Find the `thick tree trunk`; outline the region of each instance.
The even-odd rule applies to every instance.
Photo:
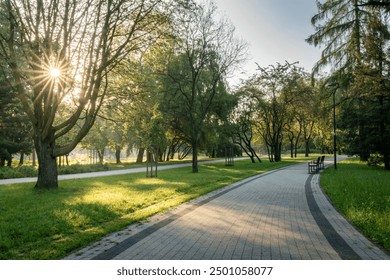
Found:
[[[145,148],[143,148],[141,147],[138,152],[137,157],[136,163],[140,164],[141,163],[143,162],[144,152],[145,152]]]
[[[305,157],[309,157],[310,151],[310,140],[305,140]]]
[[[281,161],[281,143],[276,143],[274,150],[275,151],[274,155],[274,159],[276,163],[277,162]]]
[[[35,143],[39,167],[38,168],[38,179],[35,188],[40,189],[54,189],[58,188],[58,176],[56,156],[53,156],[54,152],[54,141],[37,139],[36,138]]]

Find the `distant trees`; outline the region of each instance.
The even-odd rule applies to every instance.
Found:
[[[230,124],[229,129],[230,135],[234,144],[238,145],[245,153],[251,159],[252,163],[256,163],[256,159],[260,164],[262,162],[259,156],[254,147],[254,143],[256,138],[255,125],[255,116],[257,112],[255,105],[253,101],[248,95],[248,88],[244,86],[245,87],[241,88],[237,94],[238,96],[238,102],[236,107],[232,113],[230,119]]]
[[[278,63],[267,67],[258,67],[258,73],[246,82],[246,83],[240,90],[246,97],[244,104],[250,104],[240,108],[251,108],[241,115],[241,119],[245,116],[247,117],[241,127],[247,127],[242,135],[248,138],[248,133],[253,134],[253,129],[260,136],[267,150],[269,160],[277,162],[281,160],[282,150],[287,138],[292,151],[296,147],[303,136],[305,140],[307,149],[306,155],[308,155],[315,118],[314,89],[310,84],[309,75],[294,63],[285,62],[285,64]]]

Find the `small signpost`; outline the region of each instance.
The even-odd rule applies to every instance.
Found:
[[[234,151],[233,147],[230,147],[226,146],[225,149],[225,166],[234,166]]]

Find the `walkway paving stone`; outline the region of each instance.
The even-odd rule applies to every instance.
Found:
[[[350,259],[390,259],[390,257],[365,238],[334,209],[319,187],[319,175],[307,175],[307,162],[267,173],[231,185],[185,204],[167,213],[154,216],[144,224],[131,226],[125,230],[111,235],[91,246],[69,256],[65,259],[94,259],[179,260],[220,260],[229,259],[242,260],[327,260]]]

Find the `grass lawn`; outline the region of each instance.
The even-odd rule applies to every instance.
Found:
[[[60,181],[59,190],[41,191],[33,189],[33,184],[17,184],[0,186],[0,259],[60,259],[76,249],[87,245],[114,231],[122,229],[128,225],[143,220],[152,215],[178,205],[184,202],[247,177],[307,159],[302,158],[297,160],[284,160],[278,163],[270,163],[266,160],[261,164],[253,164],[248,160],[236,161],[234,167],[225,167],[224,163],[209,165],[201,165],[199,174],[193,174],[189,167],[159,171],[159,178],[145,178],[145,173],[118,176]]]
[[[337,172],[332,168],[327,169],[321,176],[321,185],[335,206],[355,225],[367,236],[390,252],[390,172],[377,167],[369,167],[366,163],[362,163],[355,159],[341,162],[338,166]]]

